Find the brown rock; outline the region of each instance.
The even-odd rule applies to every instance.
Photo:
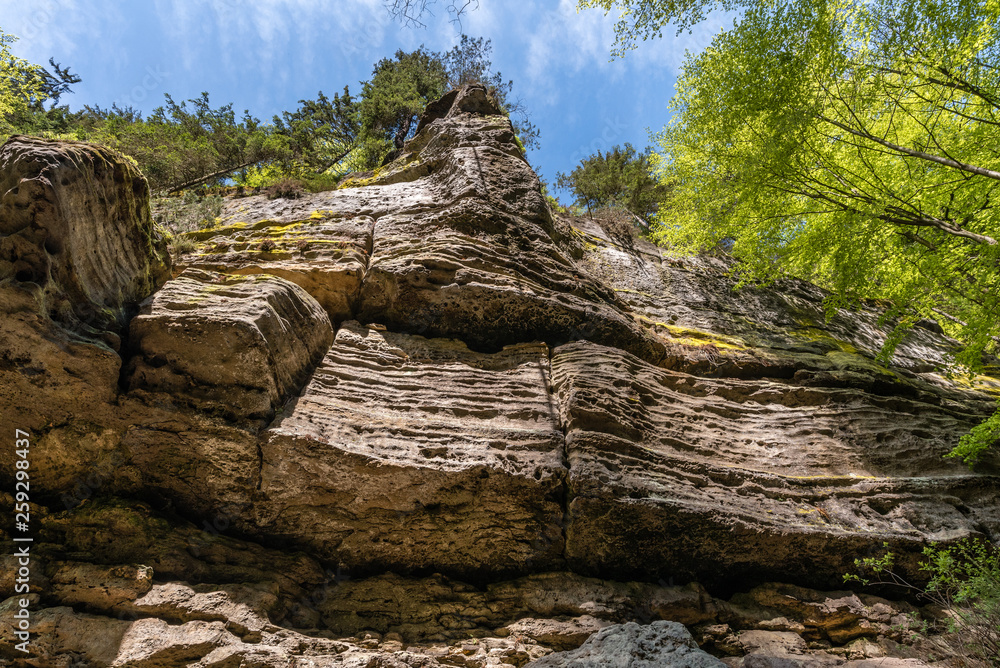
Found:
[[[38,668],[72,668],[82,661],[89,667],[102,668],[111,665],[117,655],[122,639],[131,624],[127,621],[77,612],[70,607],[38,608],[36,594],[31,610],[31,619],[29,653],[25,655],[14,647],[20,640],[14,637],[12,624],[14,610],[11,599],[0,605],[0,661],[9,661],[8,665]]]
[[[250,600],[253,610],[272,612],[265,604],[271,591],[277,591],[278,603],[273,613],[279,619],[293,609],[311,603],[313,595],[323,594],[328,576],[316,562],[304,554],[271,549],[223,535],[231,527],[220,518],[206,518],[198,526],[172,516],[168,519],[154,512],[146,505],[134,502],[110,502],[97,500],[45,519],[39,530],[47,542],[33,550],[36,561],[45,553],[59,557],[67,553],[93,564],[115,564],[123,560],[149,565],[160,581],[186,581],[194,584],[184,586],[198,593],[208,593],[201,585],[210,582],[228,601],[231,584],[239,589],[253,583]],[[113,572],[117,566],[95,566],[94,571]]]
[[[113,151],[94,145],[14,136],[0,148],[0,419],[32,435],[31,482],[38,489],[55,493],[88,476],[94,464],[111,456],[123,429],[112,425],[111,405],[118,391],[120,336],[135,305],[163,283],[169,272],[165,246],[149,215],[147,183],[129,161]],[[4,461],[14,461],[13,438],[0,443]],[[5,489],[14,490],[11,468],[0,472]]]
[[[352,318],[370,256],[374,219],[368,216],[348,217],[328,209],[315,209],[304,220],[279,222],[267,219],[248,223],[245,218],[253,215],[248,207],[236,203],[226,211],[226,224],[218,228],[186,233],[186,237],[197,240],[198,253],[186,255],[179,260],[178,265],[242,275],[265,274],[277,276],[300,286],[322,306],[333,322],[338,323]],[[268,250],[268,242],[274,246]]]
[[[584,643],[588,637],[611,623],[587,615],[566,620],[524,618],[506,626],[505,629],[515,636],[526,636],[541,644],[559,651],[575,649]]]
[[[737,623],[762,627],[774,624],[774,618],[788,618],[797,620],[804,628],[800,634],[810,639],[826,639],[839,646],[858,638],[873,638],[880,636],[908,637],[915,608],[909,604],[889,601],[875,596],[844,591],[821,592],[785,584],[768,583],[755,588],[745,594],[738,594],[731,599],[731,607],[722,614],[743,619]]]
[[[807,646],[804,640],[796,633],[788,632],[749,630],[738,633],[738,640],[747,654],[774,655],[803,655],[807,650]]]
[[[589,625],[657,619],[695,625],[718,652],[753,650],[743,666],[831,665],[860,655],[914,656],[880,638],[903,626],[907,607],[849,592],[820,592],[773,584],[721,603],[699,585],[669,586],[693,578],[734,591],[770,579],[826,586],[887,540],[910,577],[921,545],[1000,531],[996,460],[987,458],[977,474],[939,456],[993,407],[996,377],[959,384],[940,373],[954,345],[930,322],[912,332],[886,369],[873,361],[888,328],[876,303],[826,316],[823,290],[795,280],[736,292],[731,263],[718,258],[673,259],[643,241],[583,219],[553,218],[503,116],[483,88],[472,85],[431,106],[416,137],[381,170],[348,178],[342,189],[287,201],[250,197],[228,202],[219,228],[189,234],[200,245],[181,260],[188,270],[147,301],[124,351],[117,340],[133,309],[164,277],[162,247],[148,220],[140,177],[102,148],[16,139],[1,149],[0,296],[0,418],[30,433],[36,586],[47,603],[70,603],[89,610],[40,609],[37,666],[104,665],[286,666],[302,660],[321,665],[409,666],[527,664],[557,646],[577,643]],[[618,658],[631,659],[631,647],[664,639],[648,629],[618,634]],[[7,467],[0,509],[13,514],[13,487]],[[131,625],[88,613],[153,616]],[[126,564],[149,565],[159,580],[152,589],[144,571]],[[310,627],[310,637],[280,626]]]
[[[324,625],[340,635],[355,635],[366,629],[373,629],[381,633],[397,633],[410,642],[421,642],[435,636],[460,639],[473,635],[514,635],[512,624],[525,618],[537,620],[594,618],[599,623],[628,621],[640,616],[662,617],[669,614],[686,620],[689,625],[716,619],[714,607],[706,592],[697,585],[674,587],[635,582],[628,583],[598,580],[564,572],[538,574],[490,585],[485,590],[441,576],[415,579],[386,575],[360,580],[347,579],[326,590],[321,605]]]
[[[278,597],[267,587],[248,585],[188,585],[180,583],[168,583],[154,586],[144,595],[121,610],[144,616],[153,616],[173,622],[201,621],[222,621],[230,632],[247,642],[259,642],[263,631],[272,626],[267,614],[276,608]]]
[[[535,175],[516,147],[509,119],[495,114],[482,87],[474,84],[462,90],[445,118],[422,126],[422,132],[407,144],[402,155],[369,181],[375,189],[406,180],[414,193],[388,214],[379,216],[375,225],[372,261],[362,289],[358,320],[380,322],[396,330],[461,339],[477,350],[494,351],[508,344],[538,339],[553,343],[584,338],[619,346],[654,362],[662,358],[662,347],[622,312],[615,294],[577,271],[552,240],[556,232]]]
[[[266,417],[298,390],[333,340],[329,317],[304,290],[282,279],[268,276],[239,277],[189,269],[158,292],[131,323],[130,338],[136,352],[128,369],[129,389],[163,393],[192,403],[207,411],[217,411],[231,417]]]
[[[147,296],[167,278],[168,262],[164,244],[149,215],[147,182],[130,162],[112,150],[83,143],[13,136],[0,149],[0,281],[32,292],[44,312],[76,332],[98,336],[103,329],[115,334],[126,322],[126,310]]]
[[[797,387],[774,381],[705,378],[656,368],[620,350],[580,341],[553,350],[553,380],[567,437],[570,494],[567,557],[573,569],[589,574],[631,578],[672,577],[737,586],[748,577],[777,577],[824,585],[838,583],[857,558],[869,555],[875,540],[916,556],[927,540],[949,540],[978,534],[983,524],[963,511],[967,504],[1000,509],[1000,495],[988,476],[976,476],[955,467],[948,476],[927,477],[913,464],[933,452],[939,457],[968,427],[959,413],[900,398],[887,399],[853,390]],[[873,454],[887,450],[899,452],[893,463]],[[903,565],[909,574],[918,578],[915,559]]]
[[[122,604],[134,601],[148,592],[152,586],[153,571],[149,566],[129,565],[103,567],[85,563],[63,562],[51,577],[51,584],[46,594],[52,596],[62,604],[71,606],[81,605],[91,610],[105,612],[113,610]]]
[[[462,343],[386,332],[346,322],[308,386],[285,414],[264,434],[259,531],[293,541],[356,572],[438,568],[459,575],[482,576],[544,568],[557,562],[562,549],[562,512],[558,499],[563,477],[562,438],[548,395],[548,353],[544,344],[519,344],[492,355],[472,352]]]
[[[159,619],[142,619],[132,623],[123,636],[117,656],[112,664],[112,668],[158,668],[162,666],[186,666],[195,663],[218,648],[238,644],[238,640],[226,630],[221,622],[192,621],[178,626],[170,625]]]

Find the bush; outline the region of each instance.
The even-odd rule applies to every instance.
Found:
[[[303,196],[305,192],[302,182],[296,179],[284,178],[273,185],[265,189],[264,192],[268,199],[297,199]]]
[[[924,549],[925,561],[920,562],[920,567],[931,578],[924,589],[915,586],[893,571],[895,554],[889,552],[880,557],[862,559],[855,562],[862,570],[873,572],[879,579],[874,583],[896,585],[918,593],[920,597],[940,607],[945,613],[944,618],[928,625],[928,638],[933,646],[949,655],[962,658],[973,662],[962,665],[1000,667],[1000,550],[985,541],[970,539],[945,547],[933,546]],[[859,575],[847,575],[844,580],[853,580],[867,585],[873,582]]]
[[[301,180],[305,189],[311,193],[317,193],[335,190],[342,176],[341,174],[323,173],[309,176],[304,176]]]
[[[196,249],[196,245],[194,241],[185,237],[174,237],[170,245],[170,250],[174,256],[192,252]]]

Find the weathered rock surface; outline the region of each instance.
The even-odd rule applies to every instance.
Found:
[[[658,621],[644,627],[634,622],[608,627],[595,634],[577,650],[553,654],[528,664],[528,668],[652,668],[656,667],[695,668],[724,668],[724,663],[699,649],[684,625],[668,621]]]
[[[196,406],[206,413],[218,412],[232,418],[267,418],[292,395],[296,394],[334,339],[328,316],[307,292],[283,279],[264,275],[246,277],[189,269],[145,302],[130,326],[130,340],[135,352],[127,371],[129,389],[164,394]]]
[[[107,458],[120,436],[114,406],[119,390],[121,336],[138,303],[163,283],[170,271],[164,242],[149,216],[147,182],[130,163],[113,151],[77,142],[63,142],[15,136],[0,149],[0,411],[3,423],[34,434],[31,483],[56,495],[87,475],[94,463]],[[0,442],[3,461],[14,462],[14,438]],[[12,466],[0,471],[4,491],[14,491]]]
[[[39,310],[85,335],[111,329],[111,335],[127,323],[127,310],[159,286],[167,276],[166,248],[150,217],[148,205],[148,185],[137,169],[115,152],[79,142],[52,141],[14,135],[0,149],[0,280],[9,288],[18,287],[31,293],[38,301]]]
[[[406,149],[375,173],[351,176],[340,190],[288,201],[249,197],[229,201],[219,227],[189,234],[198,249],[180,258],[172,281],[148,216],[144,184],[128,165],[103,149],[17,138],[0,151],[0,420],[30,433],[35,654],[15,655],[7,616],[0,627],[0,659],[31,666],[451,666],[524,665],[557,650],[594,662],[599,651],[655,663],[695,649],[672,622],[690,626],[704,647],[734,665],[857,665],[929,658],[904,645],[911,606],[855,592],[806,590],[842,586],[842,574],[889,542],[908,576],[927,542],[1000,535],[1000,462],[989,458],[974,472],[940,456],[991,409],[1000,384],[992,375],[961,382],[946,374],[952,343],[930,322],[909,333],[886,368],[874,359],[890,329],[877,303],[826,315],[823,290],[798,281],[736,291],[730,263],[718,258],[674,259],[645,242],[607,233],[591,220],[552,216],[504,118],[481,88],[472,86],[433,104]],[[14,513],[12,468],[3,469],[0,511]],[[5,557],[0,597],[15,593]]]
[[[397,633],[408,640],[443,640],[488,635],[494,631],[511,636],[526,636],[551,647],[576,643],[580,627],[595,625],[594,630],[613,622],[627,621],[640,616],[677,620],[690,625],[714,621],[717,617],[716,603],[703,588],[693,583],[682,587],[633,582],[629,583],[599,580],[556,571],[488,585],[485,590],[441,576],[414,579],[393,575],[341,581],[318,606],[324,625],[340,635],[355,635],[371,629],[379,633]],[[549,631],[538,630],[542,619],[554,625]],[[550,634],[554,643],[539,639]],[[386,600],[393,600],[394,606],[386,607]]]
[[[553,378],[567,435],[570,497],[566,555],[575,570],[597,574],[624,573],[631,577],[678,577],[734,586],[754,577],[782,577],[833,585],[870,546],[874,535],[898,548],[918,549],[924,540],[948,540],[994,530],[992,520],[963,511],[969,507],[1000,509],[1000,491],[994,478],[972,475],[954,467],[938,478],[925,474],[945,467],[937,461],[973,423],[966,414],[899,397],[887,397],[839,388],[803,387],[775,381],[705,378],[654,367],[620,350],[580,341],[553,350]],[[818,565],[833,577],[821,582],[816,571]]]
[[[553,648],[558,651],[574,649],[580,646],[593,634],[610,624],[585,614],[584,616],[563,620],[525,618],[507,626],[506,630],[516,637],[525,636],[537,642]]]
[[[363,278],[370,259],[374,219],[364,215],[351,217],[329,210],[315,209],[304,220],[295,220],[293,215],[280,222],[269,219],[254,221],[252,225],[239,217],[249,211],[237,207],[229,213],[222,227],[187,234],[198,242],[198,253],[184,257],[184,266],[241,275],[266,274],[280,277],[300,286],[316,299],[335,324],[350,319],[356,307]]]
[[[563,547],[561,494],[564,475],[562,433],[548,395],[549,370],[548,349],[544,344],[517,344],[493,354],[471,352],[462,342],[394,333],[349,322],[339,329],[336,340],[301,395],[263,435],[258,531],[296,541],[314,553],[357,572],[444,570],[472,578],[559,566]]]

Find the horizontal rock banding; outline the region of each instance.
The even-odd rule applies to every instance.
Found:
[[[996,478],[967,475],[959,466],[947,466],[939,459],[970,426],[969,416],[913,401],[868,395],[853,390],[802,388],[765,381],[721,381],[658,369],[619,350],[577,342],[553,351],[553,380],[567,434],[570,491],[567,554],[572,567],[591,574],[630,573],[633,577],[672,576],[722,584],[777,573],[795,573],[798,579],[832,584],[878,541],[891,541],[899,548],[917,551],[928,540],[948,540],[977,534],[994,524],[967,512],[969,507],[1000,509]],[[938,477],[927,477],[927,469],[938,471]]]
[[[532,570],[557,562],[562,550],[562,438],[548,392],[548,351],[543,344],[521,344],[492,355],[472,352],[459,342],[393,334],[347,322],[300,397],[264,435],[259,527],[268,534],[285,536],[351,568],[367,572],[384,568],[415,572],[432,568],[477,577],[490,573]]]
[[[265,275],[241,277],[191,269],[170,282],[147,303],[131,324],[130,335],[135,352],[128,371],[130,389],[168,393],[211,410],[239,418],[266,418],[299,388],[332,341],[332,331],[328,316],[304,290],[282,279]]]

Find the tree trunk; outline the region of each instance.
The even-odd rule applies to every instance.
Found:
[[[246,168],[258,163],[260,160],[252,160],[245,163],[221,170],[215,172],[174,186],[167,190],[167,194],[171,194],[206,182],[214,179],[221,178],[241,169]]]
[[[405,142],[405,140],[409,133],[413,122],[413,116],[411,115],[406,117],[405,121],[394,136],[394,144],[396,149],[402,149]]]

